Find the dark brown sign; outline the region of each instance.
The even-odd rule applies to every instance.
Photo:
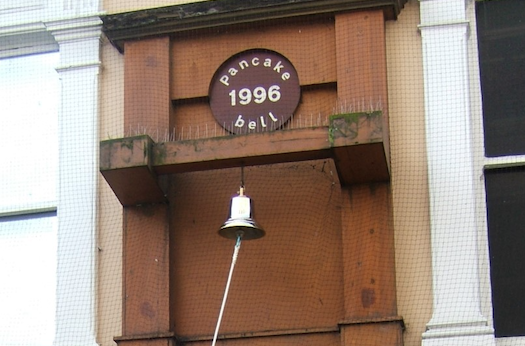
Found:
[[[209,95],[212,113],[218,123],[228,131],[235,134],[271,131],[281,128],[291,117],[299,102],[300,96],[300,86],[297,72],[289,60],[283,56],[273,51],[261,49],[253,49],[236,54],[223,63],[215,73],[210,84]]]

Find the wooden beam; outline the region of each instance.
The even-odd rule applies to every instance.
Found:
[[[158,182],[157,175],[236,167],[330,158],[334,159],[342,186],[365,182],[389,181],[389,173],[381,137],[381,128],[377,128],[375,124],[380,123],[380,114],[358,113],[343,116],[338,115],[331,119],[331,126],[325,126],[202,139],[155,143],[147,136],[140,136],[101,142],[101,159],[100,168],[102,173],[123,205],[130,205],[165,202],[165,198]]]
[[[125,339],[115,338],[115,341],[118,346],[174,346],[178,345],[175,338],[159,338],[151,339],[137,338],[139,339],[127,338]]]
[[[244,165],[248,166],[326,158],[330,156],[330,146],[327,134],[328,127],[313,128],[268,132],[243,135],[219,137],[206,139],[159,143],[154,146],[154,160],[153,164],[155,171],[161,174],[165,174],[214,169],[229,168]]]
[[[402,321],[386,321],[384,322],[377,322],[341,325],[341,344],[347,346],[359,346],[363,345],[372,346],[383,346],[387,345],[392,346],[403,346],[402,325]]]
[[[116,140],[109,140],[101,142],[100,151],[100,171],[108,183],[123,206],[134,206],[145,202],[152,203],[163,203],[168,201],[158,183],[157,174],[153,171],[152,164],[152,153],[153,142],[150,137],[145,135]]]
[[[283,19],[309,15],[332,14],[345,11],[376,8],[381,10],[387,19],[396,19],[407,0],[326,0],[322,1],[314,0],[267,0],[263,1],[245,0],[225,0],[220,2],[214,1],[208,1],[156,8],[102,16],[104,32],[114,46],[121,52],[128,48],[123,44],[127,41],[137,40],[199,29],[220,27],[234,24],[259,22],[274,19]]]
[[[369,113],[362,112],[358,113],[337,114],[330,117],[330,123],[329,134],[332,150],[332,156],[335,162],[340,181],[345,185],[349,185],[370,182],[385,181],[389,181],[389,166],[385,152],[385,144],[383,138],[386,131],[383,131],[383,127],[382,112],[377,111]],[[366,144],[367,145],[357,145],[355,144]]]

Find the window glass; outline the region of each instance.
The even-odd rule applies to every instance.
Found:
[[[56,200],[56,177],[58,161],[58,132],[59,79],[55,68],[58,62],[58,53],[52,53],[0,60],[0,145],[2,149],[2,164],[0,170],[0,212],[15,209],[26,208],[31,205]]]
[[[525,263],[524,259],[525,249],[525,192],[525,167],[514,167],[501,169],[487,170],[485,176],[488,216],[490,263],[495,333],[497,337],[512,336],[525,336]]]
[[[496,1],[485,1],[476,3],[476,9],[480,66],[482,94],[483,100],[483,116],[485,140],[485,154],[489,157],[521,154],[525,154],[525,80],[522,75],[525,70],[525,1],[519,0],[500,0]]]
[[[0,288],[0,339],[2,345],[17,346],[52,346],[54,335],[55,292],[56,282],[56,240],[57,221],[54,213],[28,215],[21,217],[8,217],[0,218],[0,277],[2,281]]]
[[[53,342],[55,330],[55,309],[57,253],[57,223],[56,212],[45,213],[33,211],[56,209],[56,179],[58,163],[58,127],[59,81],[55,67],[58,62],[58,52],[0,60],[0,141],[2,156],[2,164],[0,168],[0,250],[0,338],[2,345],[17,346],[50,346]]]

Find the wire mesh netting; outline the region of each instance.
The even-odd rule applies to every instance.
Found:
[[[524,163],[517,145],[517,156],[487,161],[484,149],[483,117],[477,25],[483,17],[483,36],[493,41],[519,29],[495,31],[480,4],[466,3],[468,33],[459,40],[447,35],[432,37],[441,51],[423,43],[433,32],[425,30],[419,1],[409,0],[396,15],[389,6],[369,9],[306,11],[296,18],[283,13],[243,22],[243,16],[221,17],[222,24],[201,23],[189,29],[172,26],[165,34],[162,20],[173,20],[175,2],[111,0],[101,3],[103,30],[98,61],[83,61],[89,50],[58,46],[38,53],[0,59],[0,143],[4,149],[0,196],[0,346],[94,345],[209,345],[218,326],[218,345],[420,345],[436,329],[454,327],[496,328],[497,345],[519,345],[524,332],[518,310],[507,305],[524,304],[511,283],[494,284],[490,277],[508,279],[506,268],[521,260],[520,196],[509,197],[521,184],[511,185],[502,192],[485,177],[484,169],[503,174],[499,167]],[[219,327],[218,321],[236,241],[219,236],[218,231],[232,211],[231,200],[242,188],[251,199],[253,217],[266,233],[261,239],[242,240]],[[467,65],[459,84],[436,83],[429,66],[463,50],[466,61],[455,61],[442,69],[442,76]],[[291,114],[279,114],[279,102],[290,94],[282,85],[292,80],[287,63],[297,72],[298,101]],[[227,87],[223,95],[231,112],[218,119],[212,104],[213,83]],[[490,264],[496,254],[489,241],[516,236],[512,244],[503,241],[498,272]],[[132,28],[149,25],[159,19],[159,32],[143,34]],[[115,22],[133,33],[133,39],[118,38]],[[448,112],[448,132],[431,120]],[[506,221],[515,226],[510,233],[496,233]],[[486,69],[494,69],[496,57],[487,55]],[[266,68],[257,78],[249,77],[250,70]],[[512,59],[524,60],[516,43]],[[513,169],[513,180],[521,181],[523,173]],[[503,122],[521,125],[518,115]],[[238,86],[232,81],[244,74],[248,75]],[[255,115],[248,115],[246,105],[255,106]],[[435,106],[436,95],[448,102]],[[464,113],[455,115],[462,99]],[[487,202],[494,214],[487,219]],[[192,7],[195,17],[205,15]],[[479,345],[470,338],[464,345]],[[277,78],[266,83],[267,74]],[[520,77],[512,85],[523,85]],[[508,209],[512,215],[500,217]]]

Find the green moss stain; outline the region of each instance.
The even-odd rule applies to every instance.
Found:
[[[352,113],[334,114],[329,117],[329,128],[328,133],[330,146],[334,146],[335,139],[340,138],[346,138],[351,140],[357,138],[362,122],[372,120],[381,119],[382,113],[381,111],[374,111],[372,112],[362,112]]]
[[[132,150],[133,150],[135,141],[152,141],[148,135],[140,135],[138,136],[128,137],[122,138],[110,139],[104,140],[100,142],[101,146],[109,146],[118,145],[122,148],[126,148]]]
[[[120,161],[127,163],[131,163],[133,160],[133,153],[135,149],[140,150],[142,149],[143,158],[143,162],[147,164],[152,148],[153,142],[148,135],[140,135],[138,136],[105,140],[100,142],[101,154],[103,151],[108,153],[104,159],[109,162],[107,163],[106,168],[110,168],[111,160],[111,156],[116,154],[116,152],[120,152]]]
[[[159,143],[154,145],[154,152],[153,150],[154,155],[153,157],[154,165],[162,165],[166,162],[167,152],[166,146],[165,143]],[[173,156],[177,155],[174,151]]]

